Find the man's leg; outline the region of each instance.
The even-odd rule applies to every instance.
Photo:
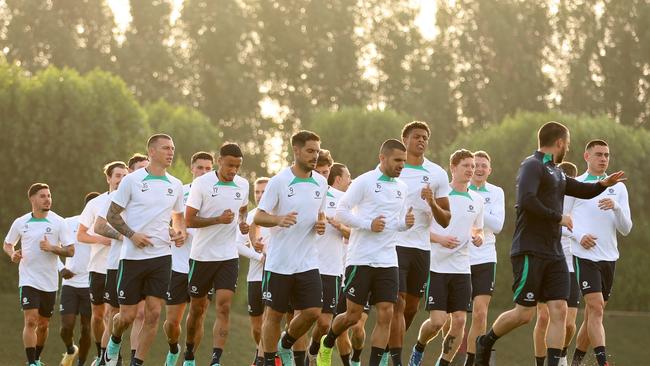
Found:
[[[133,359],[138,348],[140,337],[140,333],[144,325],[145,319],[145,300],[141,300],[137,305],[137,310],[135,318],[133,321],[130,333],[130,338],[131,358]]]
[[[136,317],[138,304],[132,305],[120,305],[120,309],[113,319],[113,325],[107,346],[102,359],[104,363],[112,362],[116,360],[119,356],[120,347],[123,333],[132,325]]]
[[[273,366],[275,363],[275,355],[277,351],[277,343],[280,338],[281,326],[281,321],[285,314],[277,311],[268,306],[267,305],[263,316],[262,333],[262,338],[261,340],[263,348],[265,361],[265,366]]]
[[[37,335],[36,350],[36,359],[39,360],[40,356],[48,337],[49,331],[49,323],[50,319],[49,317],[45,317],[39,314],[37,322],[36,337]]]
[[[24,319],[24,326],[22,336],[28,363],[28,365],[35,365],[36,357],[37,335],[37,329],[39,317],[38,313],[38,309],[23,309]]]
[[[99,304],[93,303],[91,306],[92,315],[91,318],[91,329],[95,343],[98,349],[98,357],[102,357],[101,353],[102,343],[103,336],[106,329],[106,315],[105,306],[103,303]],[[106,332],[110,334],[110,330]]]
[[[312,331],[311,338],[311,344],[309,348],[309,353],[311,358],[314,358],[314,361],[320,347],[320,341],[323,336],[326,335],[330,325],[333,319],[333,314],[330,312],[321,312]],[[338,351],[341,352],[341,350]]]
[[[561,351],[564,346],[565,336],[567,309],[567,304],[566,300],[552,300],[547,302],[547,304],[549,315],[549,323],[546,336],[547,352],[547,362],[549,366],[558,365],[561,356]]]
[[[584,296],[586,310],[589,314],[589,318],[586,320],[588,337],[590,343],[594,350],[599,366],[605,365],[607,361],[606,352],[606,343],[605,330],[603,325],[604,311],[606,303],[605,303],[602,292],[596,292],[592,293],[589,293]]]
[[[234,294],[233,290],[225,289],[218,289],[215,293],[216,319],[213,328],[213,353],[211,365],[219,364],[220,357],[227,340],[229,331],[229,318],[232,301]]]
[[[184,359],[189,361],[194,360],[194,353],[198,346],[198,344],[202,335],[203,324],[209,303],[207,295],[202,297],[191,297],[189,310],[186,322],[186,350]]]
[[[261,342],[261,333],[263,317],[262,315],[249,316],[251,328],[251,336],[256,346],[256,355],[255,362],[257,362],[260,357],[263,357],[263,351],[261,347],[260,348]]]
[[[571,366],[580,366],[582,361],[585,356],[590,344],[588,332],[588,328],[589,314],[588,309],[589,308],[585,307],[583,320],[576,336],[576,347],[572,359]]]
[[[361,319],[351,328],[351,341],[352,347],[351,366],[360,365],[360,358],[365,342],[366,334],[365,329],[365,325],[368,318],[368,314],[364,311],[361,315]]]
[[[405,311],[406,305],[406,298],[407,294],[404,292],[399,292],[397,300],[394,307],[393,316],[391,320],[389,340],[388,343],[388,348],[391,352],[391,355],[395,350],[395,358],[392,363],[396,366],[401,366],[401,351],[403,344],[403,340],[406,329]],[[400,277],[403,276],[400,270]]]
[[[491,299],[491,295],[479,295],[474,297],[472,307],[471,318],[472,316],[471,324],[467,338],[467,348],[468,360],[471,354],[470,366],[473,366],[473,356],[476,351],[476,339],[480,334],[486,334],[488,309]]]
[[[145,317],[143,325],[139,335],[138,345],[136,351],[136,359],[144,361],[154,340],[157,332],[162,308],[164,305],[164,300],[161,298],[153,296],[147,296],[145,299]]]
[[[567,355],[568,347],[569,347],[574,336],[576,332],[576,322],[578,307],[569,307],[567,313],[566,323],[565,327],[565,340],[564,345],[561,356],[566,359]]]
[[[79,354],[78,363],[80,366],[85,364],[87,359],[90,348],[91,342],[91,315],[80,315],[80,335],[78,343],[79,343]]]
[[[178,345],[181,333],[181,323],[184,313],[186,307],[186,303],[180,303],[182,304],[166,305],[166,318],[163,327],[169,347],[169,354],[171,354],[175,361],[179,353],[179,349]],[[168,354],[168,361],[170,357]]]
[[[361,320],[363,312],[363,306],[356,303],[346,298],[346,310],[343,314],[338,314],[334,319],[326,336],[322,339],[317,361],[318,365],[331,365],[331,353],[337,338]],[[382,356],[387,343],[388,334],[386,334],[384,343],[381,347]],[[390,328],[388,328],[386,333],[389,333]],[[390,323],[390,318],[388,324]]]
[[[467,313],[464,311],[456,311],[451,314],[451,322],[449,331],[446,335],[442,347],[442,353],[438,365],[441,366],[445,366],[449,365],[459,348],[462,342]]]
[[[417,344],[415,347],[418,352],[424,352],[425,347],[430,341],[436,337],[446,322],[448,318],[448,314],[444,311],[436,310],[432,310],[429,314],[429,318],[424,321],[421,325],[419,330]]]
[[[536,361],[536,366],[544,366],[547,351],[546,340],[546,334],[549,322],[548,308],[545,303],[537,303],[537,318],[533,334],[534,354]]]
[[[65,346],[67,355],[75,355],[75,349],[73,340],[75,323],[76,321],[76,314],[61,314],[61,319],[60,336]]]
[[[388,344],[388,340],[390,335],[390,326],[393,315],[394,302],[379,302],[375,304],[375,306],[377,312],[376,323],[371,336],[372,351],[370,361],[370,366],[378,366],[381,359],[381,357],[377,358],[380,350],[385,350],[385,345]]]

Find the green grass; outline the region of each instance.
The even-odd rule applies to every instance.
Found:
[[[607,332],[608,351],[611,365],[643,365],[648,353],[644,346],[650,339],[647,332],[650,328],[650,315],[643,313],[627,313],[613,312],[606,317],[605,325]],[[3,330],[0,334],[0,366],[10,366],[23,365],[25,359],[21,336],[23,319],[19,308],[17,290],[12,293],[0,293],[0,305],[3,310],[0,314],[0,324]],[[245,305],[242,299],[246,289],[240,288],[233,310],[230,335],[222,360],[222,365],[233,366],[249,366],[254,354],[254,346],[249,333],[249,323]],[[498,365],[534,365],[532,339],[532,323],[515,331],[502,339],[496,344]],[[58,335],[59,317],[57,312],[52,318],[49,337],[42,359],[47,365],[58,365],[64,347]],[[198,365],[207,365],[210,359],[211,347],[211,326],[214,320],[214,308],[211,308],[206,321],[206,331],[203,342],[197,354]],[[148,365],[163,365],[167,347],[161,327],[146,363]],[[428,315],[421,311],[414,322],[414,326],[407,333],[403,358],[406,362],[417,335],[417,328]],[[435,339],[427,348],[424,365],[433,366],[440,349],[440,339]],[[363,364],[367,364],[367,358],[370,345],[367,344],[363,354]],[[594,357],[590,355],[586,365],[595,365]],[[335,353],[333,365],[342,365]],[[370,334],[373,314],[368,322],[368,334]],[[491,322],[498,314],[494,309],[491,313]],[[128,336],[122,343],[128,345]]]

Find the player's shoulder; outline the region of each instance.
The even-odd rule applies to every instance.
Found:
[[[468,191],[470,198],[478,204],[481,205],[483,205],[483,201],[484,201],[483,197],[477,192],[474,191],[470,189]]]
[[[239,175],[236,175],[234,179],[234,180],[235,183],[238,187],[243,188],[249,187],[250,184],[248,180],[245,178]]]
[[[486,187],[488,191],[493,192],[499,193],[503,195],[504,194],[504,190],[499,186],[496,185],[489,182],[486,182]]]
[[[314,179],[318,184],[320,186],[323,188],[327,189],[328,185],[327,180],[324,176],[314,170],[313,172],[312,170],[312,176]]]
[[[32,213],[30,212],[28,212],[23,215],[18,217],[14,220],[13,225],[19,225],[27,222],[31,219],[32,215]]]
[[[64,224],[65,223],[65,219],[61,216],[57,214],[57,213],[53,211],[49,211],[47,215],[47,220],[52,223],[60,224]]]
[[[423,163],[423,167],[432,175],[444,175],[446,180],[447,175],[447,172],[439,165],[433,162],[426,158],[425,158]]]
[[[165,173],[167,178],[172,185],[175,185],[181,188],[183,187],[183,185],[182,181],[171,174],[167,172]]]

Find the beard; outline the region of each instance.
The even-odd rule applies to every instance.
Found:
[[[557,155],[555,163],[559,163],[563,162],[566,155],[566,148],[563,148]]]

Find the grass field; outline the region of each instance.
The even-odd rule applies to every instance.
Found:
[[[607,330],[608,350],[611,365],[646,365],[650,351],[644,347],[650,339],[650,314],[613,312],[607,316],[605,326]],[[3,310],[0,314],[0,324],[2,328],[0,335],[0,366],[24,365],[24,352],[21,339],[22,323],[22,314],[19,308],[16,289],[15,293],[0,293],[0,303]],[[222,365],[231,366],[241,366],[250,365],[254,354],[254,348],[249,333],[248,318],[245,304],[240,300],[244,291],[238,291],[235,311],[232,316],[230,337],[222,359]],[[499,341],[496,346],[498,365],[533,365],[532,324],[518,330]],[[59,317],[56,312],[51,321],[50,334],[42,359],[47,365],[58,365],[64,347],[58,335]],[[198,365],[207,365],[210,359],[211,347],[211,327],[214,317],[214,309],[211,309],[207,319],[206,334],[197,355]],[[161,327],[146,365],[163,365],[167,347]],[[421,311],[407,335],[404,357],[405,362],[416,339],[418,326],[427,315]],[[427,348],[424,365],[433,366],[440,349],[440,340],[436,339]],[[590,355],[586,365],[595,365],[594,357]],[[363,354],[364,365],[367,360],[369,344]],[[333,365],[342,365],[335,353]],[[494,309],[491,313],[491,322],[498,313]],[[368,328],[369,335],[372,318],[372,313]],[[123,344],[129,345],[126,338]],[[122,351],[125,356],[128,351]]]

